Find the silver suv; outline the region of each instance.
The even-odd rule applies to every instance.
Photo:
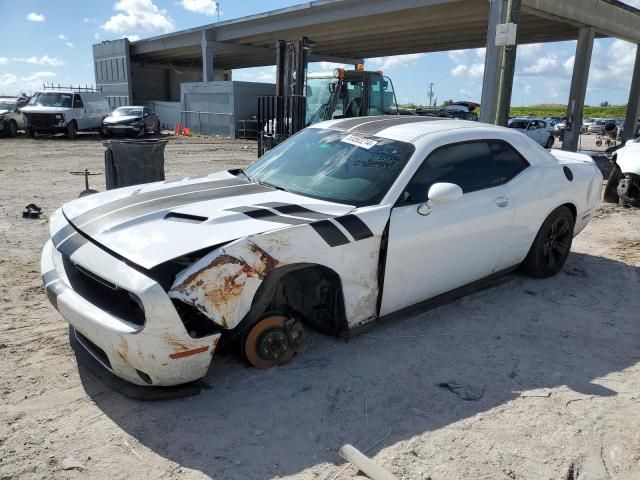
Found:
[[[18,130],[23,130],[26,126],[26,118],[20,109],[28,104],[29,99],[24,97],[0,97],[0,134],[7,135],[10,137],[16,137]]]

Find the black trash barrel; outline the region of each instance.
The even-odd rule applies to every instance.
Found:
[[[164,149],[168,140],[155,139],[125,140],[111,140],[104,142],[105,149],[105,164],[106,186],[107,190],[140,184],[165,180],[164,165]]]

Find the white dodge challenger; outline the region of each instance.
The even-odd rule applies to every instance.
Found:
[[[216,348],[227,342],[238,343],[247,362],[261,369],[289,362],[304,339],[302,325],[328,334],[345,335],[375,320],[417,305],[427,306],[461,294],[487,280],[520,267],[525,273],[542,278],[558,273],[570,252],[573,237],[585,227],[600,203],[602,175],[589,156],[563,152],[549,152],[524,135],[513,130],[470,122],[418,117],[367,117],[329,121],[307,128],[261,157],[250,168],[219,172],[207,176],[122,188],[70,201],[55,213],[50,222],[51,237],[42,253],[42,276],[50,301],[71,325],[71,335],[103,366],[121,378],[140,385],[177,385],[205,376]]]

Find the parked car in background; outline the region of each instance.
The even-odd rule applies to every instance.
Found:
[[[604,202],[619,203],[624,206],[631,207],[640,207],[640,138],[635,139],[627,141],[624,146],[616,151],[612,160],[614,165],[605,188],[604,195]]]
[[[596,119],[592,125],[587,128],[587,132],[593,134],[601,135],[605,133],[605,129],[608,124],[614,124],[615,126],[615,121],[612,119]]]
[[[582,124],[581,134],[582,133],[587,133],[588,129],[596,120],[597,119],[591,118],[584,118]]]
[[[99,131],[102,125],[103,118],[109,114],[111,110],[106,98],[101,92],[90,89],[64,88],[46,88],[35,93],[27,106],[21,109],[27,118],[27,134],[33,138],[38,133],[66,133],[69,139],[74,139],[78,131],[88,131],[92,130]]]
[[[266,153],[245,170],[233,169],[199,177],[120,188],[73,200],[51,215],[50,235],[42,254],[42,277],[51,303],[71,323],[71,337],[113,374],[139,385],[177,385],[205,376],[216,351],[236,341],[248,363],[260,369],[289,363],[304,341],[303,326],[331,335],[346,335],[370,322],[469,285],[474,286],[520,267],[532,277],[547,278],[559,273],[569,255],[573,239],[593,217],[600,202],[603,175],[590,157],[575,153],[546,150],[517,131],[474,122],[407,116],[377,116],[326,121],[306,128]]]
[[[6,135],[10,137],[16,137],[18,130],[24,130],[26,125],[26,118],[20,109],[28,103],[29,99],[25,97],[0,97],[0,134]]]
[[[509,121],[508,127],[512,129],[520,131],[531,138],[538,143],[546,148],[550,148],[553,146],[555,139],[553,132],[546,120],[531,118],[514,118]]]
[[[102,136],[107,136],[115,134],[128,135],[143,135],[148,133],[159,134],[161,127],[159,118],[157,114],[149,108],[140,106],[124,106],[116,109],[111,114],[104,118],[102,125],[101,132]]]

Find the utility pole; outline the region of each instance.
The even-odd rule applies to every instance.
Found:
[[[434,97],[433,87],[434,85],[435,84],[431,83],[427,86],[429,86],[429,90],[427,94],[427,98],[429,99],[429,107],[432,107],[432,101]]]
[[[513,81],[515,69],[517,46],[517,32],[516,35],[516,41],[514,45],[504,47],[500,75],[500,85],[498,95],[496,118],[496,124],[500,126],[507,126],[508,122],[513,85]],[[518,25],[521,6],[521,0],[508,0],[506,22]]]

